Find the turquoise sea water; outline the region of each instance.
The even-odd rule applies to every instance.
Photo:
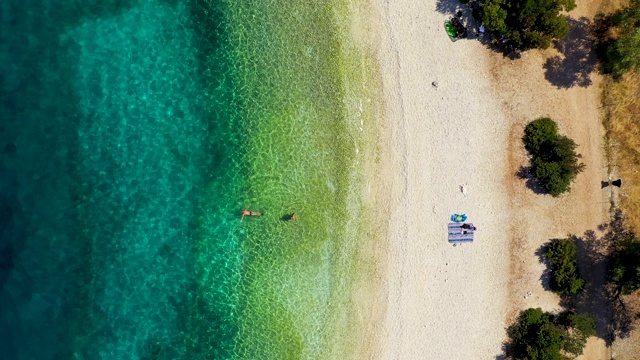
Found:
[[[349,293],[356,273],[370,264],[358,256],[368,219],[354,220],[366,206],[358,196],[363,177],[360,166],[372,152],[374,131],[365,119],[371,115],[373,90],[364,90],[373,70],[358,51],[349,44],[343,30],[349,8],[339,1],[106,0],[98,1],[60,0],[3,1],[0,7],[0,236],[0,359],[261,359],[336,358],[346,354],[357,328]],[[265,216],[238,221],[242,208],[263,212]],[[288,215],[295,210],[299,221],[288,221]]]

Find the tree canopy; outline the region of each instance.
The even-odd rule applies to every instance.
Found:
[[[568,312],[556,315],[543,311],[539,308],[530,308],[521,313],[516,323],[508,329],[511,340],[509,348],[510,355],[515,359],[540,360],[564,360],[570,358],[566,355],[577,355],[581,354],[589,336],[595,335],[595,322],[590,315],[579,315]]]
[[[506,36],[515,47],[523,50],[535,48],[549,48],[553,39],[561,39],[565,37],[569,29],[566,19],[560,12],[573,10],[576,6],[575,0],[485,0],[482,5],[483,14],[482,21],[487,29]]]
[[[624,240],[617,246],[612,255],[611,279],[621,288],[622,293],[629,294],[639,289],[640,289],[640,239],[634,237],[629,239]]]
[[[575,243],[567,239],[553,239],[547,246],[545,250],[545,256],[551,265],[551,277],[550,285],[553,290],[561,295],[573,295],[577,294],[583,290],[586,281],[581,276],[577,267],[576,255],[577,249]]]
[[[602,71],[618,77],[632,69],[640,70],[640,0],[631,0],[627,6],[608,16],[600,16],[596,23],[596,36],[597,38],[596,49],[601,61]]]
[[[584,164],[579,162],[580,154],[576,153],[575,149],[577,145],[574,141],[567,137],[557,133],[558,128],[555,122],[548,118],[540,118],[532,122],[526,126],[523,141],[525,147],[532,156],[532,171],[542,186],[545,191],[555,197],[570,190],[570,183],[584,168]]]

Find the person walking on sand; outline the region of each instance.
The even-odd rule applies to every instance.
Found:
[[[245,216],[262,216],[262,214],[261,212],[257,212],[249,211],[248,208],[247,208],[242,211],[241,221],[243,220]]]

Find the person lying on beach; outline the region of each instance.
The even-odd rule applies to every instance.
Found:
[[[463,223],[461,226],[462,229],[466,229],[474,231],[476,230],[476,227],[466,223]]]
[[[243,220],[245,216],[262,216],[262,214],[261,212],[257,212],[249,211],[248,208],[242,211],[241,221]]]

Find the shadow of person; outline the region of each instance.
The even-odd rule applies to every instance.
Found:
[[[289,213],[291,214],[286,214],[281,217],[280,220],[283,221],[295,221],[294,219],[295,213]]]

